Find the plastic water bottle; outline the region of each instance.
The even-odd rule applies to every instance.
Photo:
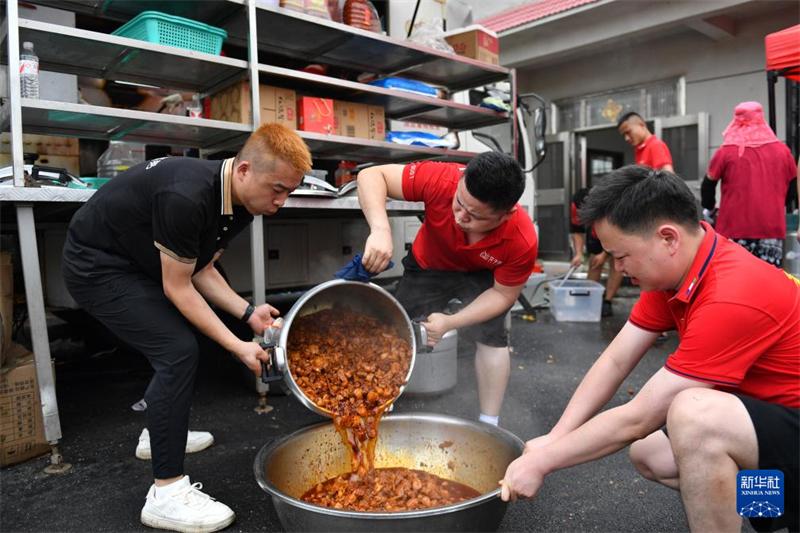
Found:
[[[195,94],[192,98],[191,102],[187,108],[188,116],[192,118],[202,118],[203,112],[203,108],[198,94]]]
[[[20,70],[21,96],[24,98],[35,99],[39,99],[39,59],[33,49],[33,42],[23,42],[23,50],[20,56]]]
[[[139,145],[132,143],[128,143],[121,141],[111,141],[108,148],[100,157],[97,162],[97,177],[112,178],[131,167],[144,161],[144,151]]]

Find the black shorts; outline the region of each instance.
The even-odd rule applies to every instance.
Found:
[[[458,299],[466,306],[474,300],[482,293],[494,285],[493,273],[489,270],[466,272],[431,270],[423,269],[415,259],[411,249],[403,260],[404,272],[397,291],[396,297],[412,319],[438,312],[444,311],[449,301],[454,298]],[[466,327],[459,330],[459,336],[492,347],[508,347],[508,336],[505,327],[505,312],[483,323]]]
[[[594,255],[598,255],[604,251],[600,240],[592,235],[590,230],[586,234],[586,248],[589,254]]]
[[[769,532],[788,527],[790,532],[800,532],[800,410],[766,402],[742,395],[736,394],[747,410],[755,429],[758,446],[758,469],[773,469],[781,471],[784,475],[784,497],[785,513],[777,518],[762,517],[748,518],[753,528],[760,532]],[[669,437],[666,426],[662,431]]]
[[[766,402],[741,395],[737,395],[747,410],[754,425],[758,444],[758,469],[777,469],[783,473],[785,486],[784,495],[784,504],[787,510],[782,516],[775,518],[758,517],[749,519],[754,529],[760,532],[769,532],[788,527],[791,532],[800,531],[800,410]]]

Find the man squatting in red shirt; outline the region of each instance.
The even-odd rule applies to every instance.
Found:
[[[642,475],[680,492],[692,531],[740,531],[742,518],[736,510],[737,472],[747,469],[777,469],[784,473],[785,514],[776,518],[749,518],[757,531],[800,530],[798,481],[800,476],[800,281],[748,253],[744,248],[715,233],[713,227],[700,221],[696,200],[684,181],[671,173],[640,166],[628,166],[612,172],[590,191],[578,216],[584,224],[594,226],[604,249],[615,258],[615,265],[643,290],[626,324],[583,379],[557,424],[546,434],[527,442],[524,454],[509,465],[502,484],[502,499],[534,498],[548,473],[613,454],[631,444],[631,460]],[[681,340],[677,349],[629,403],[600,412],[663,330],[677,329]]]

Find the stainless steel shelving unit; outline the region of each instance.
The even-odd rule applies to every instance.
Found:
[[[39,188],[23,187],[0,186],[0,202],[49,203],[84,203],[97,191],[93,189],[77,189],[62,187],[43,187]],[[289,197],[281,210],[305,210],[324,211],[328,210],[360,212],[361,208],[357,196],[353,195],[337,198],[330,198],[298,195]],[[425,205],[421,202],[390,200],[387,203],[387,211],[396,214],[415,214],[421,212]]]
[[[154,113],[97,106],[40,100],[21,99],[23,125],[27,133],[109,140],[122,139],[138,142],[182,146],[195,146],[201,148],[216,148],[240,146],[252,131],[252,126],[221,121],[183,117]]]
[[[22,132],[111,140],[120,139],[156,144],[192,146],[210,151],[237,150],[260,121],[259,82],[294,89],[306,94],[384,106],[387,117],[465,130],[507,122],[516,112],[502,113],[477,107],[284,68],[280,62],[324,63],[357,72],[369,72],[381,75],[400,74],[457,91],[509,79],[514,92],[514,71],[426,48],[362,30],[276,8],[261,7],[253,0],[178,1],[32,0],[32,3],[123,22],[146,10],[158,10],[227,29],[230,43],[247,48],[249,61],[189,51],[81,29],[69,28],[19,18],[18,0],[6,0],[5,48],[0,54],[0,61],[8,65],[9,96],[0,116],[5,130],[10,128],[14,187],[0,187],[0,202],[16,207],[22,264],[46,437],[54,447],[62,437],[51,364],[33,206],[51,203],[83,203],[91,197],[93,190],[23,187]],[[20,98],[19,58],[21,41],[34,41],[42,70],[67,73],[211,94],[245,77],[251,78],[252,124],[240,124],[78,104]],[[384,163],[428,159],[465,161],[476,155],[470,152],[402,145],[362,139],[299,132],[316,158]],[[357,197],[332,198],[291,197],[283,208],[296,212],[345,212],[360,210]],[[263,225],[259,219],[252,225],[251,240],[254,302],[264,302],[265,278]],[[392,214],[417,213],[424,207],[418,202],[392,202],[386,205]],[[54,450],[54,464],[61,458]]]
[[[387,118],[425,123],[447,127],[454,130],[469,130],[503,123],[509,121],[509,114],[475,106],[467,105],[447,100],[400,91],[288,69],[276,66],[259,65],[259,76],[261,83],[289,88],[311,95],[384,106]]]
[[[214,88],[246,72],[248,65],[246,61],[162,45],[80,29],[70,28],[68,33],[62,26],[31,20],[19,19],[20,41],[34,41],[42,70],[68,73],[98,78],[153,85],[198,92],[213,92]]]
[[[258,46],[260,52],[301,60],[310,63],[322,63],[346,68],[358,72],[369,72],[385,75],[401,73],[415,79],[446,87],[455,91],[504,80],[509,77],[509,69],[450,54],[440,52],[415,44],[318,18],[310,17],[280,8],[256,6],[256,22],[259,28],[268,27],[271,31],[258,33]],[[228,31],[231,42],[241,42],[241,36],[247,35],[247,20],[234,15],[223,27]]]

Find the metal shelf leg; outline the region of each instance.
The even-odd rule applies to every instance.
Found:
[[[44,470],[48,473],[65,473],[70,467],[69,463],[64,463],[61,455],[58,451],[57,445],[62,436],[52,368],[46,319],[33,209],[32,204],[16,204],[21,258],[35,362],[43,418],[45,437],[53,448],[50,467]]]

